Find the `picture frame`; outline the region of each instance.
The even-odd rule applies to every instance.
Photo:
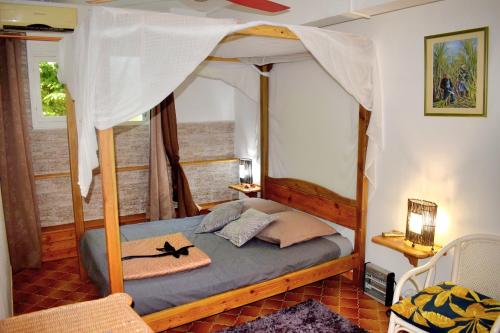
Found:
[[[488,26],[475,29],[465,30],[436,35],[426,36],[424,41],[425,47],[425,79],[424,116],[465,116],[486,117],[487,111],[488,38],[489,34]]]

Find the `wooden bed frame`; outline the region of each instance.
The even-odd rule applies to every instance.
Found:
[[[360,106],[359,111],[358,152],[357,191],[356,200],[345,198],[332,191],[318,185],[301,180],[285,178],[272,178],[267,175],[266,158],[262,155],[262,186],[264,198],[273,200],[336,223],[351,229],[355,232],[354,250],[352,254],[311,267],[283,275],[273,279],[222,293],[193,302],[143,316],[144,320],[156,331],[161,331],[219,313],[333,276],[353,270],[353,279],[361,286],[363,277],[365,250],[367,189],[367,181],[363,173],[364,169],[367,141],[366,132],[370,113]],[[268,152],[267,145],[268,134],[264,131],[262,143],[262,152]],[[268,122],[267,112],[261,112],[262,122]]]
[[[355,232],[354,250],[352,254],[311,267],[283,275],[273,279],[222,293],[193,302],[142,316],[154,331],[161,331],[229,310],[247,304],[345,272],[353,270],[353,280],[361,286],[364,272],[367,194],[367,180],[364,175],[367,141],[366,130],[368,126],[370,115],[363,107],[359,107],[358,154],[356,200],[343,197],[332,191],[318,185],[301,180],[284,178],[272,178],[268,176],[268,130],[267,93],[263,93],[261,99],[266,102],[261,104],[261,141],[262,154],[261,158],[262,192],[263,198],[270,199],[336,223],[351,229]],[[261,76],[261,87],[263,81],[268,81],[267,77]]]
[[[261,163],[262,197],[276,201],[328,220],[354,230],[355,235],[354,250],[351,255],[294,272],[266,281],[222,293],[193,302],[143,316],[144,320],[156,331],[165,330],[284,292],[298,287],[352,270],[354,280],[361,285],[363,276],[365,253],[366,217],[367,201],[367,180],[364,174],[367,144],[366,132],[370,118],[370,112],[359,106],[358,152],[357,157],[357,184],[355,200],[343,197],[332,191],[317,185],[296,179],[276,179],[268,176],[269,152],[269,77],[260,76],[261,142]],[[121,249],[119,229],[119,221],[113,129],[98,130],[100,163],[104,209],[104,220],[108,258],[108,265],[111,293],[124,292],[124,287],[121,260]],[[74,206],[80,207],[81,201],[77,179],[77,136],[73,105],[68,97],[68,129],[72,190]],[[223,42],[251,36],[292,39],[299,38],[287,28],[274,26],[258,26],[237,32],[224,38]],[[76,236],[78,241],[85,230],[82,207],[74,210]],[[11,38],[56,41],[60,38],[37,36],[4,37],[0,35],[0,38]],[[206,60],[236,62],[240,59],[210,57]],[[260,66],[261,72],[269,72],[272,68],[272,64]],[[86,273],[81,269],[82,277]]]

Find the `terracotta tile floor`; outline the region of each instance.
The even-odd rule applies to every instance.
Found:
[[[61,260],[43,263],[42,268],[37,270],[33,269],[25,270],[15,274],[13,278],[14,296],[14,310],[15,314],[21,314],[49,308],[62,305],[99,298],[98,290],[92,283],[80,281],[78,263],[76,258]]]
[[[333,277],[302,287],[238,308],[169,330],[168,333],[179,332],[215,332],[226,327],[240,324],[277,311],[282,308],[291,306],[311,298],[320,301],[331,309],[371,332],[387,332],[388,318],[386,314],[386,307],[363,294],[362,290],[353,285],[346,277]],[[97,290],[90,282],[81,282],[78,273],[78,265],[75,258],[44,263],[40,270],[25,270],[14,275],[14,308],[16,315],[76,302],[95,299],[99,297]]]

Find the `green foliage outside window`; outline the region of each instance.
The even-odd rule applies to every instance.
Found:
[[[58,64],[54,62],[40,62],[39,66],[40,72],[40,82],[42,105],[42,114],[47,117],[56,116],[66,116],[66,101],[65,103],[66,96],[63,84],[60,83],[57,78]]]

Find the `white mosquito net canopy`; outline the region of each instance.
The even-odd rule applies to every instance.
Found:
[[[65,37],[61,43],[59,78],[68,88],[75,102],[79,147],[78,151],[79,181],[82,195],[86,197],[92,180],[92,170],[98,166],[96,129],[107,129],[124,122],[154,107],[173,91],[193,72],[206,77],[221,79],[240,90],[252,100],[258,100],[258,75],[256,65],[271,63],[286,63],[314,59],[331,78],[360,104],[372,113],[368,134],[369,140],[365,173],[373,185],[375,180],[375,160],[382,146],[382,120],[377,58],[374,44],[370,39],[360,36],[311,27],[259,22],[239,24],[234,20],[180,16],[173,14],[100,7],[79,9],[79,25],[71,36]],[[260,25],[279,25],[290,29],[300,40],[248,36],[219,44],[225,36],[247,28]],[[209,55],[227,58],[240,58],[240,63],[211,63],[200,66]]]

